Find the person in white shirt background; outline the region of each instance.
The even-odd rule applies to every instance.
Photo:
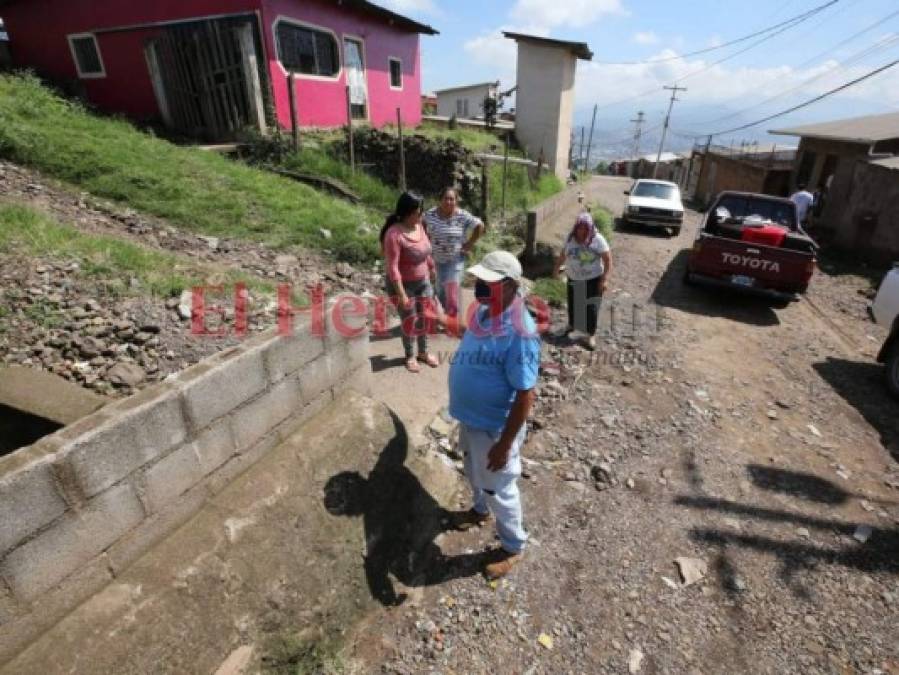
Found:
[[[792,202],[796,205],[798,221],[799,225],[806,226],[811,209],[814,202],[814,196],[807,189],[805,183],[799,183],[797,191],[790,198]]]

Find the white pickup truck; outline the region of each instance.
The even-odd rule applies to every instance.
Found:
[[[887,274],[882,283],[872,307],[872,312],[876,322],[891,331],[879,354],[877,361],[886,365],[887,373],[887,385],[893,395],[899,397],[899,262],[895,267]]]

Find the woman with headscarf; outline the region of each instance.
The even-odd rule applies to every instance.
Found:
[[[586,335],[588,348],[592,350],[596,347],[595,335],[602,298],[607,288],[609,276],[612,269],[612,258],[609,245],[605,238],[597,231],[592,217],[587,211],[579,215],[556,262],[555,275],[559,275],[564,264],[567,278],[567,291],[568,323],[566,335],[576,330]]]
[[[416,373],[420,370],[419,362],[434,368],[438,366],[438,360],[428,352],[427,324],[424,319],[425,304],[431,302],[434,294],[431,279],[436,271],[430,241],[422,224],[423,198],[413,193],[405,192],[399,197],[394,213],[390,214],[381,230],[380,239],[385,260],[387,293],[396,298],[397,306],[402,321],[401,336],[406,358],[405,366],[408,371]],[[414,351],[413,337],[417,338],[417,357]]]

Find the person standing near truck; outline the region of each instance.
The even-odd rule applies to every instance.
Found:
[[[796,205],[798,222],[802,227],[807,224],[810,212],[815,200],[814,195],[808,191],[804,183],[799,183],[797,191],[789,199]]]
[[[439,205],[425,212],[424,223],[433,247],[433,256],[436,266],[436,274],[437,296],[447,315],[454,316],[458,315],[461,280],[466,257],[485,229],[484,222],[457,206],[458,196],[455,188],[447,187],[442,191]]]

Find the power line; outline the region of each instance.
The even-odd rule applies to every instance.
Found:
[[[719,136],[747,129],[769,121],[786,115],[811,105],[832,95],[851,87],[894,67],[899,63],[899,58],[866,74],[795,106],[788,109],[761,119],[754,122],[711,134],[713,136]]]
[[[800,90],[813,83],[827,77],[831,76],[840,71],[871,55],[893,47],[899,42],[899,35],[894,35],[880,41],[849,57],[844,61],[839,63],[825,71],[806,80],[793,87],[782,91],[744,109],[716,118],[694,123],[700,125],[711,125],[740,116],[749,111],[763,107],[769,103]],[[893,14],[899,15],[899,10]]]
[[[783,27],[789,28],[799,24],[832,6],[836,4],[841,0],[830,0],[830,1],[789,19],[769,27],[721,44],[675,56],[641,61],[621,62],[607,62],[601,61],[596,63],[600,65],[643,65],[661,63],[684,59],[722,49],[738,44]]]

